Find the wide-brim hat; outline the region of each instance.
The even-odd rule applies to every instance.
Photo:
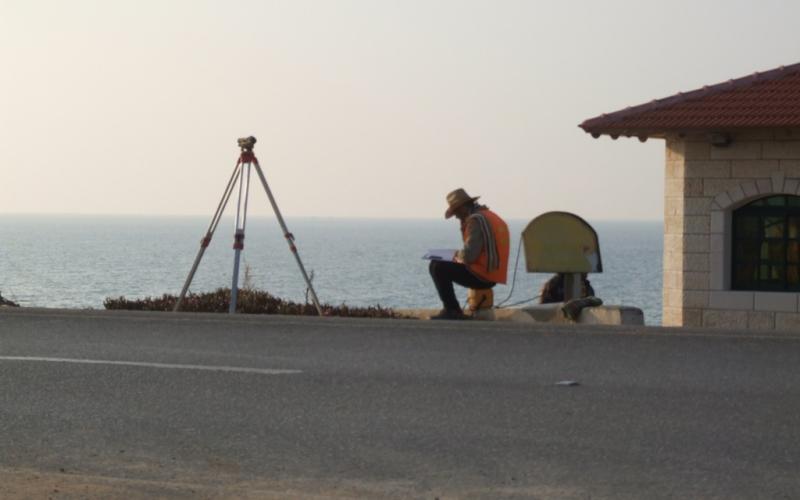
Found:
[[[473,202],[480,198],[479,196],[473,197],[467,194],[465,190],[461,188],[458,188],[447,195],[446,199],[449,206],[445,213],[445,218],[448,219],[452,217],[455,211],[466,203]]]

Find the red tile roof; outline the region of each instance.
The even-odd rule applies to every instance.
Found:
[[[643,139],[649,136],[659,137],[671,132],[710,131],[721,131],[744,128],[800,127],[800,63],[791,65],[691,91],[679,93],[672,96],[586,120],[578,126],[595,137],[605,134],[613,136],[637,136]]]

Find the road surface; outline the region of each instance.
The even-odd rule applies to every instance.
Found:
[[[0,311],[0,498],[282,498],[299,496],[313,498],[800,498],[800,336],[629,327],[615,328],[416,321],[8,309]],[[576,381],[580,385],[556,385],[563,381]]]

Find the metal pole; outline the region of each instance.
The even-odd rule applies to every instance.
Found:
[[[573,299],[577,299],[582,297],[582,277],[580,273],[565,273],[563,286],[564,294],[564,301],[565,303]]]
[[[233,189],[241,163],[238,160],[231,176],[205,235],[201,240],[201,245],[188,276],[184,284],[177,301],[172,311],[177,313],[183,301],[206,249],[209,245]]]
[[[294,237],[289,231],[284,221],[280,211],[271,191],[257,159],[254,158],[253,163],[271,204],[275,214],[283,231],[284,236],[294,256],[310,292],[313,301],[319,315],[323,315],[319,301],[312,284],[303,265],[294,242]]]
[[[233,247],[235,251],[230,303],[229,310],[229,314],[235,314],[238,295],[238,282],[240,262],[240,256],[244,246],[247,203],[248,199],[251,162],[245,162],[240,170],[239,189],[239,196],[237,206],[237,210],[235,231]],[[247,175],[245,179],[245,170],[247,170]],[[244,199],[241,197],[244,191]]]

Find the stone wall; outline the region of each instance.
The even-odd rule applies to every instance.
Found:
[[[764,329],[800,329],[800,293],[730,291],[730,230],[731,211],[756,199],[774,194],[800,195],[800,129],[786,130],[756,130],[731,133],[732,142],[726,146],[715,146],[710,143],[708,134],[667,137],[666,146],[663,278],[663,325],[668,326],[698,326]]]

